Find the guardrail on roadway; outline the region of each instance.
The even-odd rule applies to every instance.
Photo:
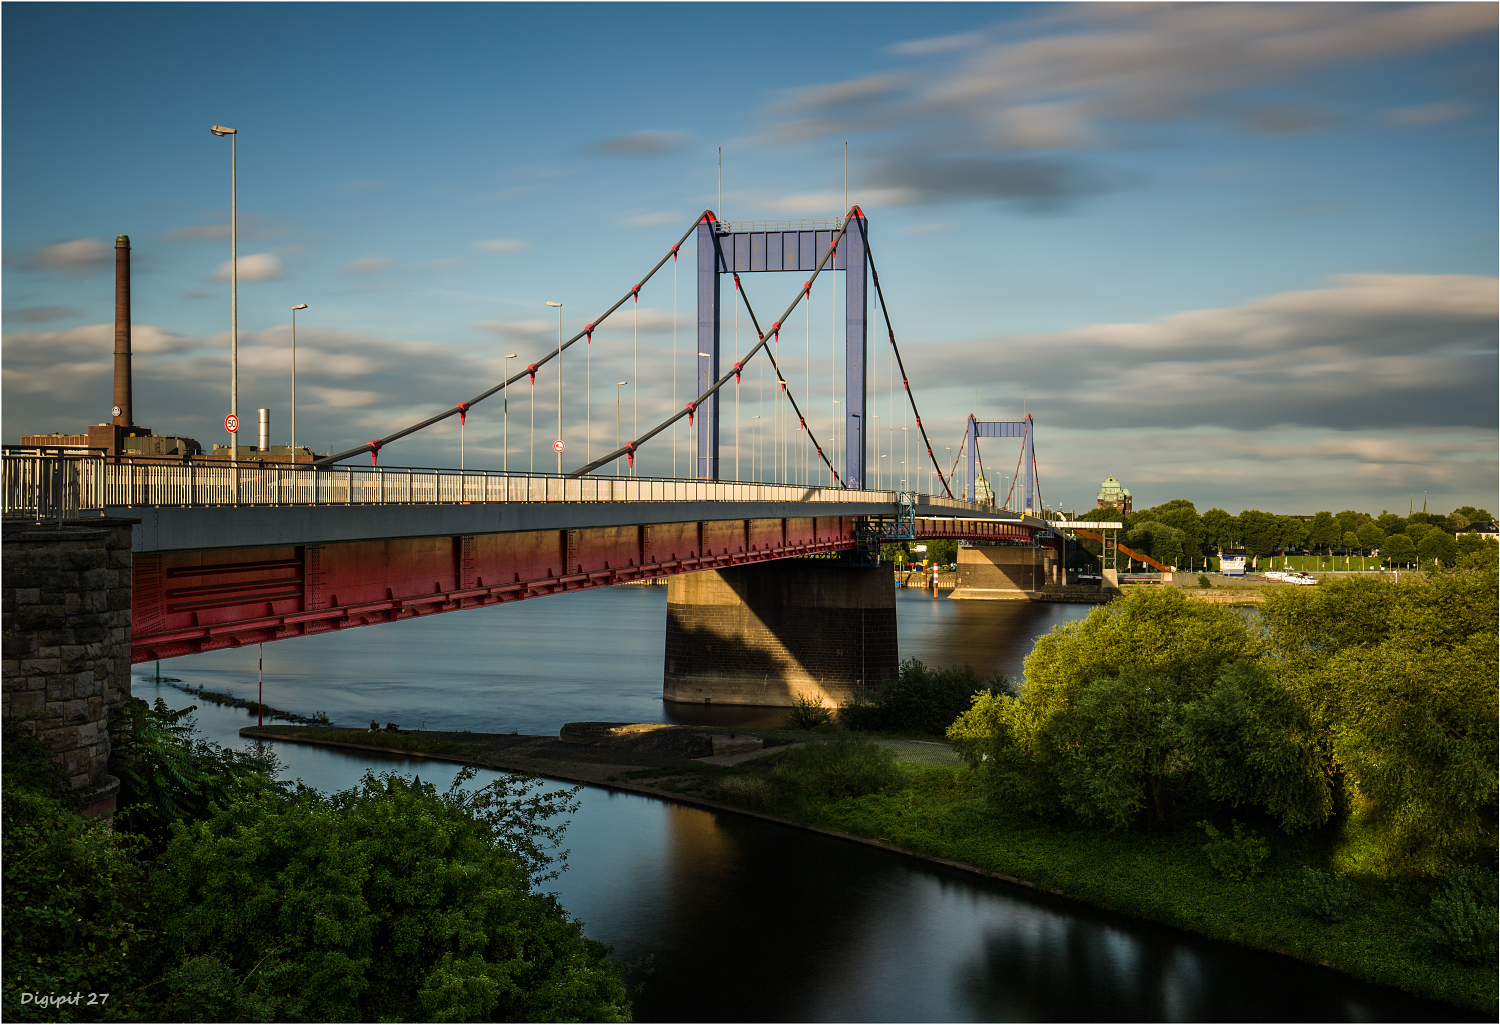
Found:
[[[111,508],[170,507],[524,503],[547,502],[788,502],[896,505],[898,492],[779,484],[663,478],[586,477],[420,468],[307,467],[111,461],[99,456],[9,450],[2,460],[5,517],[67,518]],[[948,498],[922,496],[917,500],[923,506],[960,511],[994,511],[990,508]]]

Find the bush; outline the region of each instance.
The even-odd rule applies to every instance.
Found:
[[[14,1021],[40,1020],[55,1021],[87,1020],[100,1009],[66,1004],[54,1010],[20,1005],[21,993],[111,992],[117,1005],[126,1004],[145,981],[139,977],[151,949],[155,921],[146,904],[146,867],[137,857],[141,840],[113,830],[107,818],[84,819],[52,790],[52,757],[35,737],[14,732],[8,720],[4,747],[2,855],[3,869],[3,935],[4,1019]]]
[[[1320,870],[1309,866],[1304,866],[1288,887],[1294,903],[1307,913],[1330,922],[1344,920],[1358,899],[1352,882],[1345,876]]]
[[[1198,578],[1198,586],[1202,589],[1208,589],[1212,588],[1212,584],[1208,576],[1204,574],[1199,574]]]
[[[788,729],[811,731],[829,730],[834,727],[834,712],[823,704],[822,698],[800,697],[796,699],[792,710],[784,717],[783,726]]]
[[[1497,922],[1500,918],[1497,896],[1497,878],[1494,869],[1476,867],[1449,875],[1429,905],[1430,936],[1455,959],[1471,963],[1493,965],[1497,956]]]
[[[982,682],[972,667],[965,665],[934,669],[915,659],[907,659],[901,663],[897,678],[881,687],[873,697],[845,704],[839,711],[839,723],[850,730],[914,733],[940,736],[956,718],[966,710],[977,692],[1002,690],[1013,691],[1013,683],[1001,677]]]
[[[358,787],[327,797],[306,789],[290,797],[267,792],[253,794],[190,825],[178,823],[159,865],[157,897],[169,947],[181,958],[166,978],[166,1016],[247,1014],[289,1020],[620,1020],[627,1014],[624,989],[603,945],[586,938],[552,895],[533,890],[535,835],[516,843],[503,832],[507,820],[557,798],[509,791],[498,801],[456,791],[440,796],[430,784],[368,773]]]
[[[1209,841],[1203,848],[1211,865],[1224,876],[1232,880],[1243,880],[1259,873],[1261,865],[1271,852],[1265,840],[1237,820],[1232,820],[1232,836],[1222,835],[1208,820],[1197,823],[1205,832]]]
[[[867,738],[842,735],[830,741],[814,743],[784,753],[773,771],[775,782],[791,791],[813,797],[836,799],[891,792],[905,787],[907,779],[891,750]]]
[[[771,802],[771,789],[763,776],[756,774],[737,774],[720,779],[714,786],[714,796],[723,802],[756,810],[762,810],[768,807]]]

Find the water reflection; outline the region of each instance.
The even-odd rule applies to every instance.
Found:
[[[1360,984],[1331,971],[1206,940],[817,834],[641,797],[589,789],[567,835],[571,868],[551,885],[592,937],[614,944],[619,959],[652,962],[634,1009],[638,1021],[1352,1020],[1442,1020],[1463,1017],[1458,1010]],[[268,645],[267,702],[300,711],[323,709],[344,722],[393,721],[433,728],[543,732],[575,719],[659,719],[665,588],[618,588]],[[967,660],[980,672],[1016,675],[1036,633],[1091,611],[1087,606],[952,601],[912,591],[898,597],[902,654],[940,665]],[[368,768],[416,774],[446,790],[458,767],[366,753],[346,753],[288,744],[276,746],[292,777],[328,791],[353,786]],[[253,648],[164,662],[164,673],[249,696],[254,690]],[[205,705],[197,717],[206,736],[231,745],[254,715]],[[182,707],[189,697],[136,676],[134,693]]]

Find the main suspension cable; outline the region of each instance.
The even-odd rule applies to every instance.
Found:
[[[638,300],[639,291],[670,259],[674,259],[680,247],[705,219],[716,224],[716,214],[710,210],[705,210],[684,234],[637,284],[581,331],[521,371],[468,401],[383,438],[374,440],[356,448],[314,460],[313,467],[324,467],[369,451],[374,459],[384,446],[442,421],[456,414],[466,414],[472,406],[508,387],[509,384],[529,375],[534,385],[536,371],[580,339],[589,338],[598,326],[634,296]]]
[[[888,332],[889,341],[895,353],[898,368],[902,376],[902,383],[927,450],[928,455],[949,498],[953,498],[949,481],[944,478],[940,465],[937,461],[916,405],[896,339],[871,248],[870,248],[867,235],[864,240],[866,252],[870,263],[872,278]]]
[[[625,454],[632,461],[638,448],[686,415],[690,423],[700,405],[715,394],[732,378],[737,379],[748,361],[761,350],[768,348],[768,338],[756,327],[760,340],[746,355],[735,363],[734,367],[684,408],[643,435],[607,455],[573,471],[566,476],[578,477],[589,473],[613,459]],[[863,214],[856,205],[845,216],[843,224],[819,260],[814,270],[782,315],[771,326],[772,337],[776,336],[785,320],[810,293],[811,287],[837,249],[848,229],[852,214],[858,212],[862,221]],[[818,453],[833,474],[837,486],[844,487],[842,479],[818,445]]]

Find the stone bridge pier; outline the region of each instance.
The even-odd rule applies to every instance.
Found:
[[[852,566],[835,559],[793,559],[678,575],[669,579],[663,697],[675,702],[789,707],[802,697],[838,706],[895,678],[899,666],[893,574],[888,563],[877,567]]]
[[[131,529],[137,520],[94,518],[42,525],[6,521],[3,536],[3,717],[22,720],[25,729],[40,738],[64,771],[84,814],[112,814],[120,782],[107,772],[110,755],[109,714],[130,698],[132,591]]]

